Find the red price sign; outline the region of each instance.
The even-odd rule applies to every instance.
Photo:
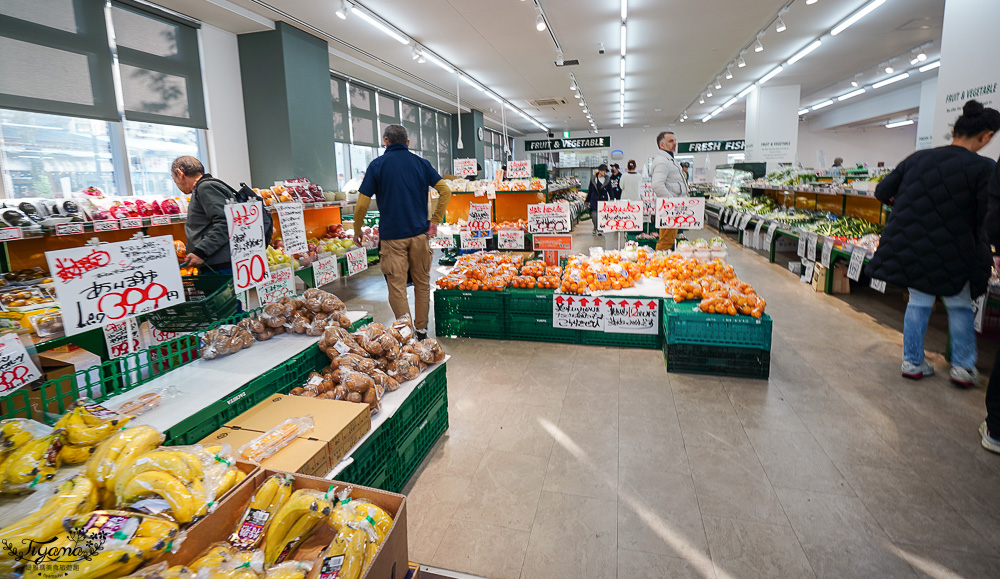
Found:
[[[528,232],[534,234],[568,233],[570,229],[570,216],[568,203],[548,203],[528,205]]]
[[[705,198],[657,198],[656,227],[660,229],[699,229],[704,228]]]
[[[94,222],[94,232],[110,231],[114,231],[119,230],[119,223],[117,220],[110,219],[106,220],[99,220]]]
[[[15,334],[7,334],[0,337],[0,395],[6,394],[31,382],[41,377],[41,374],[30,358],[24,346]]]
[[[345,254],[348,275],[354,275],[367,269],[367,251],[363,248],[358,248]]]
[[[598,220],[599,229],[606,232],[641,231],[643,222],[643,207],[640,201],[619,200],[619,201],[598,202]]]
[[[263,256],[259,254],[256,254],[235,263],[234,274],[235,286],[238,291],[243,291],[249,288],[254,287],[268,280],[268,268]]]
[[[22,239],[23,237],[22,231],[20,227],[9,227],[5,228],[0,228],[0,241],[9,241]]]
[[[471,203],[469,207],[469,212],[468,229],[475,231],[492,231],[491,203]]]
[[[97,311],[108,320],[117,320],[143,312],[155,310],[161,307],[160,303],[169,297],[173,297],[167,287],[157,282],[153,282],[148,284],[105,293],[98,298],[97,305]]]
[[[508,164],[507,174],[509,179],[527,179],[531,177],[531,172],[530,161],[509,161]]]
[[[265,256],[265,245],[262,212],[262,205],[259,201],[239,204],[226,205],[225,210],[229,235],[231,259],[234,276],[234,286],[238,293],[270,283],[270,277]]]

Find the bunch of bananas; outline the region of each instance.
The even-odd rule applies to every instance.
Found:
[[[200,456],[186,450],[163,447],[139,455],[132,463],[120,471],[115,478],[114,489],[116,507],[130,506],[143,499],[158,496],[168,503],[171,515],[178,523],[187,524],[207,514],[209,503],[215,497],[209,491],[214,489],[206,486],[205,466]]]
[[[137,427],[120,430],[98,446],[86,464],[85,473],[95,484],[101,497],[101,503],[104,508],[112,508],[115,502],[114,489],[116,477],[127,468],[141,455],[158,447],[165,439],[164,435],[149,426],[137,426]]]
[[[52,480],[61,464],[60,455],[62,430],[57,429],[49,435],[38,438],[33,438],[11,451],[0,466],[0,490],[5,493],[12,494],[27,492],[33,489],[35,485]]]
[[[246,473],[240,470],[235,466],[234,459],[231,449],[228,445],[205,446],[204,451],[213,457],[212,465],[206,469],[206,478],[211,481],[215,481],[215,496],[217,500],[240,482],[246,478]]]
[[[354,499],[348,498],[351,490],[349,486],[339,495],[340,501],[329,517],[328,523],[337,533],[337,537],[327,550],[331,553],[337,553],[342,547],[349,556],[345,556],[344,565],[340,577],[356,577],[363,573],[371,563],[392,526],[394,520],[385,510],[364,499]],[[363,538],[360,567],[354,566],[358,544]]]
[[[87,461],[95,451],[98,444],[111,436],[125,425],[132,417],[115,413],[95,404],[78,401],[77,405],[57,421],[55,428],[64,430],[64,439],[65,445],[60,452],[60,459],[69,464],[80,464]]]
[[[263,553],[259,550],[242,550],[234,548],[226,543],[220,542],[211,546],[197,559],[188,566],[196,572],[199,579],[259,579],[264,564]]]
[[[15,419],[8,419],[0,421],[0,460],[12,451],[22,446],[29,441],[36,437],[33,431],[33,425],[41,426],[42,425],[26,419],[17,418]]]
[[[291,561],[282,563],[270,568],[267,572],[265,579],[304,579],[313,566],[312,562],[296,561]]]
[[[178,565],[168,567],[166,563],[160,563],[158,564],[145,567],[130,575],[126,579],[196,579],[197,575],[193,570],[186,566]]]
[[[288,499],[276,512],[267,532],[264,545],[265,565],[269,567],[290,557],[323,519],[327,518],[333,510],[333,504],[327,494],[309,489],[298,489]]]
[[[309,574],[309,579],[332,576],[341,579],[359,579],[365,567],[366,555],[369,537],[363,525],[351,522],[341,528],[334,539],[324,551],[319,562]]]
[[[230,544],[241,549],[252,549],[258,546],[275,514],[291,495],[293,479],[286,476],[277,474],[269,477],[263,483],[255,492],[248,506],[229,539]]]
[[[63,530],[62,521],[66,518],[93,510],[96,506],[97,496],[95,485],[86,476],[78,475],[65,481],[59,485],[54,495],[30,515],[0,530],[0,539],[9,545],[18,546],[23,545],[30,541],[41,543],[52,539]],[[11,556],[9,551],[5,550],[0,553],[0,559]]]

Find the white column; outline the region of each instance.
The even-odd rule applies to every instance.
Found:
[[[208,25],[203,25],[200,31],[202,46],[202,70],[209,129],[206,133],[209,158],[206,164],[213,175],[237,188],[240,182],[251,183],[250,164],[237,40],[236,34]]]
[[[917,133],[915,149],[918,150],[933,148],[933,144],[935,112],[935,107],[937,96],[938,78],[934,77],[922,82],[921,86],[920,101],[917,125]]]
[[[746,119],[746,161],[751,162],[766,162],[768,171],[774,171],[780,163],[796,163],[799,121],[798,113],[800,102],[800,85],[784,86],[763,87],[751,93],[747,96]]]
[[[952,125],[961,114],[964,103],[973,98],[989,107],[1000,108],[1000,97],[997,92],[1000,81],[1000,69],[995,60],[1000,51],[1000,37],[995,28],[1000,19],[1000,2],[977,0],[947,0],[945,7],[941,51],[942,57],[939,72],[934,119],[933,146],[949,144]],[[994,139],[993,143],[979,153],[995,159],[1000,155],[1000,139]]]

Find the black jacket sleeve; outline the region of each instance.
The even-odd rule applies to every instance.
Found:
[[[224,209],[227,202],[232,197],[222,184],[211,182],[199,183],[195,192],[210,222],[210,226],[205,231],[193,249],[189,249],[189,252],[204,260],[217,253],[221,248],[229,243],[228,227]]]
[[[876,188],[875,196],[881,203],[891,206],[895,203],[895,198],[902,181],[907,161],[905,160],[880,182]]]
[[[995,247],[994,254],[1000,256],[1000,221],[1000,164],[998,164],[990,178],[987,190],[987,197],[988,207],[985,218],[984,225],[988,241]]]

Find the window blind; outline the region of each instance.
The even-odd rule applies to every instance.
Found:
[[[401,124],[407,131],[411,146],[411,150],[423,150],[420,135],[420,128],[419,107],[411,103],[405,101],[401,101]]]
[[[334,136],[334,141],[350,143],[350,134],[348,126],[349,110],[349,104],[347,96],[347,84],[346,80],[338,77],[331,77],[331,90],[333,102],[333,114]]]
[[[453,170],[452,166],[451,143],[452,138],[450,125],[451,118],[449,114],[437,113],[437,127],[438,149],[439,162],[438,171],[444,173],[451,173]]]
[[[376,146],[377,142],[376,135],[375,95],[373,91],[351,83],[350,88],[350,103],[352,134],[352,143],[356,145]]]
[[[420,112],[421,140],[420,141],[422,150],[429,156],[436,156],[437,145],[436,134],[436,126],[435,111],[421,107]]]
[[[389,125],[400,125],[399,100],[395,98],[380,92],[377,95],[378,104],[379,126],[378,138],[380,142],[385,129]]]

